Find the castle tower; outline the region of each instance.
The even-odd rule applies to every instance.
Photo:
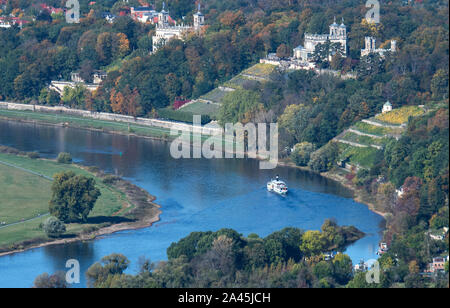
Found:
[[[368,53],[373,52],[376,48],[376,39],[373,37],[365,37],[365,49]]]
[[[340,26],[339,27],[339,35],[342,39],[346,39],[347,37],[346,27],[344,23],[344,19],[342,17],[342,22]]]
[[[391,52],[396,52],[397,50],[397,41],[395,40],[391,40]]]
[[[330,37],[335,37],[339,35],[339,26],[336,22],[336,17],[334,17],[334,21],[333,24],[330,25]]]
[[[198,11],[197,13],[193,15],[194,19],[194,27],[197,31],[198,30],[203,26],[205,25],[205,16],[201,13],[200,8],[200,2],[198,5]]]
[[[169,26],[169,13],[165,11],[165,2],[163,2],[163,7],[162,11],[158,13],[158,26],[161,27],[165,27]]]

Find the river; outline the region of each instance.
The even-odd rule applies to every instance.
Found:
[[[245,235],[255,233],[262,237],[287,226],[318,230],[326,218],[335,218],[340,225],[354,225],[368,235],[347,248],[346,252],[352,259],[354,263],[375,258],[381,230],[382,217],[372,212],[364,205],[353,201],[349,191],[337,183],[315,174],[291,168],[280,167],[274,170],[259,170],[259,161],[247,159],[222,159],[218,160],[196,159],[186,159],[178,160],[171,158],[169,151],[170,143],[166,142],[129,136],[115,135],[79,129],[67,128],[0,120],[0,144],[17,148],[24,151],[37,151],[44,157],[55,158],[59,152],[69,152],[77,163],[99,167],[108,172],[119,175],[141,187],[157,197],[156,202],[162,206],[161,221],[146,229],[121,232],[86,243],[76,243],[38,248],[0,258],[0,287],[31,287],[36,276],[45,272],[50,273],[65,269],[67,259],[78,259],[83,273],[91,265],[110,253],[121,253],[127,256],[132,263],[128,273],[137,273],[139,259],[143,256],[154,261],[165,260],[167,246],[194,231],[215,231],[222,228],[232,228]],[[277,173],[288,183],[290,191],[286,198],[266,192],[265,183]],[[82,273],[82,282],[74,287],[85,287],[86,282]]]

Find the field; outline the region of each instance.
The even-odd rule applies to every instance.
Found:
[[[373,166],[376,160],[377,155],[380,150],[371,147],[363,148],[355,147],[342,144],[339,144],[340,152],[342,153],[340,157],[344,159],[348,158],[350,163],[353,165],[358,165],[364,168],[369,168]]]
[[[370,136],[359,135],[352,132],[346,132],[342,138],[340,138],[347,141],[354,142],[360,144],[369,146],[372,145],[382,146],[386,144],[388,140],[387,138],[383,138],[381,139],[369,137]]]
[[[228,82],[224,83],[224,86],[235,89],[241,89],[244,84],[245,83],[249,81],[250,79],[241,75],[237,75],[230,80]]]
[[[382,114],[379,115],[375,118],[378,120],[386,123],[399,125],[408,122],[409,117],[415,117],[424,114],[424,110],[422,108],[415,106],[409,106],[401,108],[392,110],[392,111]]]
[[[213,118],[217,113],[220,107],[219,105],[215,104],[211,104],[200,102],[195,102],[193,103],[180,109],[180,111],[187,112],[198,115],[208,115]]]
[[[365,133],[383,137],[383,136],[388,135],[397,135],[402,133],[404,129],[397,129],[385,127],[377,126],[362,122],[358,122],[353,126],[359,131]]]
[[[220,90],[221,89],[217,88],[200,97],[202,99],[211,101],[216,103],[220,103],[221,102],[223,98],[228,92]]]
[[[100,190],[102,194],[91,213],[87,224],[67,224],[67,233],[73,235],[85,230],[102,227],[105,223],[110,223],[113,216],[120,218],[114,214],[121,210],[128,202],[125,194],[110,186],[103,183],[101,179],[85,170],[73,165],[64,165],[48,160],[34,160],[30,158],[0,153],[0,161],[10,165],[0,164],[0,221],[9,224],[17,224],[0,228],[0,248],[7,248],[14,244],[38,238],[46,240],[46,234],[38,227],[49,216],[41,216],[48,213],[48,203],[51,197],[51,181],[33,173],[37,173],[51,178],[55,173],[70,170],[78,174],[94,177],[96,181],[96,185]],[[120,214],[124,215],[134,207],[131,206]]]

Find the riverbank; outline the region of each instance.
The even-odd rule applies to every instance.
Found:
[[[156,140],[170,141],[178,137],[176,136],[170,136],[170,129],[147,127],[134,124],[83,118],[71,115],[53,114],[37,112],[9,110],[0,109],[0,119],[17,121],[27,123],[32,123],[62,127],[69,127],[122,135],[153,139]],[[384,217],[387,214],[377,210],[374,201],[369,199],[365,194],[337,172],[335,170],[320,174],[323,176],[339,183],[348,189],[353,192],[355,201],[365,204],[372,211]],[[281,160],[277,165],[313,172],[309,167],[300,167],[289,161]],[[203,136],[203,140],[211,137],[209,136]]]
[[[41,214],[31,219],[28,215],[38,210],[42,213],[43,202],[28,201],[26,205],[30,208],[25,208],[19,212],[26,218],[12,217],[7,211],[2,216],[14,219],[0,230],[0,241],[4,242],[13,241],[0,247],[0,256],[8,255],[25,251],[30,249],[53,245],[57,245],[80,241],[89,241],[105,235],[121,231],[145,228],[160,220],[161,209],[159,205],[155,203],[156,197],[133,184],[118,177],[105,174],[101,171],[94,167],[87,167],[76,165],[64,165],[58,164],[54,161],[45,159],[33,159],[26,157],[26,153],[9,148],[3,147],[1,152],[7,152],[8,154],[0,153],[0,161],[3,167],[9,168],[7,176],[9,183],[6,189],[10,189],[16,185],[11,179],[12,170],[31,178],[35,177],[31,184],[38,185],[37,190],[47,184],[42,181],[51,182],[47,179],[51,173],[63,170],[70,170],[79,174],[88,175],[94,178],[102,193],[86,224],[68,224],[66,235],[57,239],[48,238],[42,230],[41,225],[49,215]],[[50,199],[50,194],[45,203]]]
[[[365,204],[369,209],[371,211],[385,218],[387,213],[377,210],[375,201],[370,198],[365,192],[358,188],[352,183],[347,180],[344,176],[340,174],[340,170],[341,169],[337,168],[327,172],[320,173],[320,175],[326,178],[337,182],[352,192],[354,200],[359,203]],[[286,167],[299,169],[305,171],[315,173],[308,167],[297,166],[292,162],[287,160],[279,161],[278,165]]]

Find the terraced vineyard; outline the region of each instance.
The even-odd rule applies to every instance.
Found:
[[[269,80],[270,76],[276,68],[276,66],[268,64],[263,64],[259,63],[242,72],[223,84],[222,87],[215,88],[215,89],[202,96],[197,100],[190,104],[179,109],[180,112],[187,112],[202,115],[208,115],[212,120],[216,119],[222,101],[226,94],[233,90],[241,89],[246,82],[251,81],[263,82]],[[224,89],[223,87],[227,88],[229,89]]]
[[[340,161],[348,163],[352,166],[369,169],[377,162],[377,157],[379,152],[383,151],[388,142],[394,138],[398,140],[405,131],[407,122],[410,117],[423,115],[425,110],[416,106],[409,106],[393,110],[393,111],[378,115],[372,118],[360,121],[350,128],[335,138],[334,141],[339,143],[340,155]]]
[[[215,118],[214,117],[217,113],[220,107],[218,104],[210,103],[206,103],[198,101],[195,102],[191,104],[190,104],[185,107],[181,108],[182,111],[187,112],[198,115],[208,115],[213,119]]]

